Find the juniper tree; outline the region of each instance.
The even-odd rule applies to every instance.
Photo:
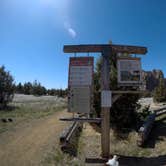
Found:
[[[153,94],[153,98],[154,102],[165,102],[166,100],[166,88],[165,83],[163,78],[160,78],[159,83],[159,84],[155,89]]]
[[[11,74],[10,73],[10,72],[5,70],[5,66],[1,66],[3,67],[0,67],[0,107],[2,108],[6,107],[8,103],[12,101],[14,94],[14,80]]]
[[[135,127],[137,118],[136,107],[138,106],[137,103],[139,96],[140,95],[134,94],[124,94],[113,104],[110,110],[110,120],[111,126],[118,130],[120,130],[124,128],[128,128]],[[100,94],[101,90],[100,86],[101,74],[101,68],[102,58],[99,58],[97,61],[94,76],[94,107],[96,111],[97,116],[100,117],[100,113],[101,109],[100,104],[101,103],[100,98]],[[110,89],[113,90],[121,90],[121,88],[118,88],[117,83],[117,77],[116,58],[116,54],[113,54],[110,58]]]

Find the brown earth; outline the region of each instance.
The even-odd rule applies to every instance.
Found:
[[[136,143],[137,139],[137,133],[134,131],[130,133],[119,139],[117,139],[114,135],[112,129],[110,132],[110,150],[111,150],[110,154],[117,154],[120,158],[119,157],[119,162],[121,166],[166,166],[166,114],[159,116],[156,120],[155,124],[149,137],[149,139],[146,143],[145,147],[138,147]],[[100,148],[101,142],[100,129],[97,127],[93,125],[86,124],[84,128],[82,138],[83,136],[84,144],[84,151],[85,155],[88,159],[90,162],[85,165],[88,166],[102,166],[105,164],[99,164],[102,162],[101,157],[101,146]]]
[[[0,166],[37,166],[41,164],[41,162],[44,158],[51,150],[53,146],[58,146],[58,138],[60,134],[67,124],[67,123],[60,121],[59,120],[60,117],[67,116],[68,114],[65,109],[64,111],[60,111],[50,116],[44,118],[31,121],[27,123],[17,125],[13,130],[7,131],[1,134],[0,137]]]

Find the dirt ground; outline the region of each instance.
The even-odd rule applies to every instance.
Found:
[[[163,127],[161,124],[157,124],[154,128],[153,132],[152,132],[150,140],[145,148],[137,147],[135,134],[133,133],[126,139],[117,141],[115,137],[113,135],[112,131],[110,132],[111,140],[110,147],[111,151],[111,155],[116,154],[120,157],[119,160],[120,166],[166,166],[166,148],[165,150],[166,144],[166,128],[165,123]],[[91,125],[87,124],[83,132],[84,148],[85,158],[86,156],[89,161],[84,165],[89,166],[105,166],[101,159],[101,149],[100,144],[101,138],[99,132],[96,131]]]
[[[156,119],[156,121],[151,133],[149,139],[146,143],[145,147],[138,147],[136,143],[137,139],[137,133],[134,131],[130,133],[128,134],[130,135],[124,135],[124,138],[122,138],[118,140],[114,135],[112,129],[110,132],[110,150],[111,150],[110,154],[116,154],[120,157],[119,160],[120,166],[166,166],[166,115],[163,115]],[[101,146],[100,148],[101,140],[100,131],[97,127],[86,124],[82,135],[84,142],[84,151],[85,155],[89,160],[91,162],[87,163],[86,162],[86,166],[102,166],[105,164],[98,164],[103,161],[101,161]]]
[[[46,154],[50,152],[53,146],[58,145],[58,139],[60,134],[67,124],[58,120],[61,117],[67,116],[68,113],[67,113],[65,109],[64,111],[59,111],[52,115],[23,124],[20,124],[15,127],[12,131],[7,131],[1,134],[0,137],[0,166],[36,166],[40,165],[41,161],[42,161]]]
[[[25,110],[23,110],[24,113],[30,111],[30,115],[35,118],[30,118],[29,114],[22,119],[28,119],[28,121],[20,121],[15,127],[13,121],[13,127],[0,134],[0,166],[44,166],[48,165],[55,166],[71,166],[75,165],[82,166],[104,166],[103,162],[98,164],[93,162],[100,158],[101,152],[101,140],[100,129],[96,126],[85,123],[83,131],[81,135],[79,143],[80,147],[79,152],[77,158],[71,158],[65,155],[60,151],[59,146],[59,136],[62,131],[69,123],[59,121],[59,117],[67,117],[71,115],[65,110],[61,111],[52,110],[57,112],[47,116],[40,116],[40,118],[36,118],[32,113],[35,109],[38,115],[44,112],[49,110],[48,109],[38,110],[39,105],[33,109],[29,109],[29,107]],[[111,154],[116,154],[121,157],[119,158],[120,166],[166,166],[166,114],[157,120],[150,137],[147,146],[143,148],[136,146],[137,134],[135,131],[132,132],[123,139],[117,140],[114,136],[112,131],[110,132],[111,140],[110,144]],[[85,158],[90,159],[92,163],[85,163]],[[42,108],[46,105],[43,101]],[[50,101],[46,104],[50,106]],[[21,115],[19,109],[17,112]],[[70,164],[72,163],[79,163],[77,164]],[[39,104],[41,105],[41,100]],[[97,158],[93,161],[91,160]],[[63,160],[65,162],[60,162]],[[66,163],[68,164],[61,164]]]

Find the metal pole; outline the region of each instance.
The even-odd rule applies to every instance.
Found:
[[[108,158],[110,154],[110,107],[102,107],[101,110],[101,120],[102,118],[101,127],[101,139],[102,153],[102,157],[104,158]],[[110,79],[109,72],[110,74],[109,59],[111,52],[110,48],[109,50],[104,50],[102,53],[102,59],[101,76],[101,90],[110,90],[109,85]]]

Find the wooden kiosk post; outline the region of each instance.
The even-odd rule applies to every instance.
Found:
[[[109,99],[111,94],[109,86],[109,79],[110,81],[109,75],[110,71],[109,62],[109,57],[110,57],[112,53],[119,53],[138,54],[146,54],[147,50],[147,48],[146,47],[130,46],[121,45],[103,44],[99,45],[93,44],[95,45],[65,45],[64,48],[64,52],[67,53],[84,53],[88,52],[88,53],[92,52],[96,53],[97,52],[102,54],[102,63],[101,82],[101,87],[103,99],[105,97],[107,100],[107,94]],[[101,130],[102,128],[101,135],[101,139],[102,157],[104,158],[108,158],[110,154],[110,113],[111,101],[103,104],[103,101],[101,101]]]
[[[108,157],[110,153],[110,107],[103,106],[101,103],[101,139],[102,153],[102,157]],[[110,74],[109,76],[110,70],[109,61],[109,57],[111,53],[111,51],[106,49],[102,51],[102,58],[101,75],[101,90],[104,91],[109,91],[110,89],[109,85],[110,81]]]

